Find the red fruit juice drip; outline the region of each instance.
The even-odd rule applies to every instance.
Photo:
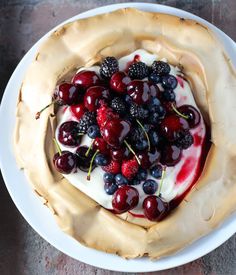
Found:
[[[176,76],[178,82],[183,89],[184,87],[184,82],[182,78],[183,77]]]
[[[140,218],[145,218],[144,214],[139,214],[133,213],[129,211],[127,212],[133,216],[133,217]]]

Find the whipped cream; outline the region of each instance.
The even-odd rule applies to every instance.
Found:
[[[202,145],[206,132],[204,121],[201,116],[201,123],[195,128],[189,130],[194,138],[194,144],[186,150],[183,150],[181,160],[173,167],[167,167],[161,191],[162,196],[166,201],[170,201],[184,193],[193,183],[198,172],[201,159],[202,149]],[[105,172],[100,167],[96,167],[92,172],[90,182],[86,178],[88,173],[79,170],[75,173],[63,175],[70,183],[104,207],[108,209],[112,209],[112,195],[108,195],[104,190],[104,185],[103,176]],[[182,74],[178,67],[171,66],[170,74],[174,75],[178,80],[178,84],[175,91],[177,106],[188,104],[193,106],[198,110],[192,93],[189,85],[187,81],[183,79]],[[119,59],[119,66],[120,70],[125,70],[128,64],[133,61],[135,56],[139,56],[140,60],[150,66],[154,61],[159,59],[157,55],[151,54],[144,50],[141,49]],[[76,148],[67,147],[60,143],[58,139],[58,129],[63,122],[72,120],[77,121],[71,112],[69,107],[64,107],[60,108],[57,114],[57,118],[58,124],[55,135],[61,149],[75,152]],[[142,204],[147,194],[143,193],[142,184],[134,186],[139,191],[139,204],[131,212],[137,214],[142,214]],[[83,135],[81,142],[81,145],[85,145],[90,146],[92,141],[87,135]],[[81,68],[79,71],[84,69],[94,71],[99,73],[99,65],[87,68]],[[160,184],[160,180],[153,178],[149,175],[148,178],[152,178]],[[160,89],[162,89],[161,85],[158,84]]]

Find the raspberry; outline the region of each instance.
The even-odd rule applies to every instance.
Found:
[[[133,79],[142,79],[148,76],[149,72],[149,68],[148,67],[145,63],[141,62],[136,62],[129,66],[128,71],[128,75]]]
[[[111,161],[108,165],[104,166],[102,166],[102,169],[106,172],[114,174],[118,174],[120,172],[121,166],[119,162],[116,162],[112,160]]]
[[[103,61],[100,68],[100,74],[103,78],[107,79],[111,78],[111,76],[115,73],[119,71],[119,65],[117,59],[114,57],[106,57]]]
[[[137,160],[134,158],[132,159],[123,161],[122,164],[121,169],[122,173],[128,180],[132,180],[134,178],[138,171],[139,167]]]
[[[78,125],[79,133],[81,133],[85,134],[90,126],[96,124],[96,122],[95,113],[91,112],[85,112],[81,119],[79,120]]]
[[[101,106],[100,107],[97,111],[97,122],[100,128],[103,128],[105,126],[106,122],[115,118],[117,118],[119,117],[117,113],[114,113],[112,109],[105,104],[106,103],[101,102]]]

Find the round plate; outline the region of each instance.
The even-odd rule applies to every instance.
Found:
[[[24,57],[19,64],[13,74],[6,88],[2,101],[0,112],[0,123],[4,131],[1,132],[0,146],[0,164],[5,182],[8,190],[14,202],[19,210],[30,225],[46,240],[55,247],[64,253],[76,259],[94,266],[111,270],[127,272],[144,272],[162,270],[178,266],[194,260],[208,253],[220,245],[235,233],[236,225],[236,214],[232,216],[213,232],[205,237],[200,239],[180,252],[172,256],[166,257],[156,261],[151,261],[145,258],[130,260],[126,260],[115,255],[108,254],[85,247],[69,236],[65,234],[59,229],[48,208],[44,206],[34,193],[26,179],[23,172],[17,168],[13,152],[12,143],[12,139],[15,122],[15,108],[19,91],[23,77],[29,64],[33,60],[40,43],[54,30],[52,30],[37,42]],[[74,20],[112,11],[120,8],[129,7],[133,7],[147,11],[167,13],[186,18],[191,18],[203,23],[210,27],[217,35],[224,45],[229,56],[234,57],[232,60],[236,60],[236,50],[234,42],[226,35],[221,31],[209,23],[202,19],[189,13],[173,8],[156,4],[136,3],[126,3],[107,6],[94,9],[78,15],[62,23],[63,24]]]

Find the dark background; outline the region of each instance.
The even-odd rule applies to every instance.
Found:
[[[54,274],[61,275],[68,274],[72,275],[77,274],[117,274],[117,272],[112,272],[92,267],[72,259],[57,250],[45,241],[28,225],[14,205],[6,189],[2,179],[0,176],[0,275]],[[53,27],[68,18],[86,10],[100,6],[122,2],[136,2],[134,1],[100,1],[96,0],[76,1],[60,0],[56,1],[50,0],[45,1],[33,0],[23,0],[21,1],[13,0],[11,1],[0,1],[0,99],[2,97],[5,87],[13,71],[23,56],[38,39]],[[141,1],[163,4],[179,8],[193,13],[211,22],[221,29],[233,39],[236,40],[236,0],[164,0],[158,1]],[[154,274],[170,275],[185,274],[219,274],[221,275],[236,274],[236,237],[232,236],[227,242],[217,249],[209,254],[189,264],[171,270],[160,272],[155,272]],[[0,133],[5,130],[1,128]]]

